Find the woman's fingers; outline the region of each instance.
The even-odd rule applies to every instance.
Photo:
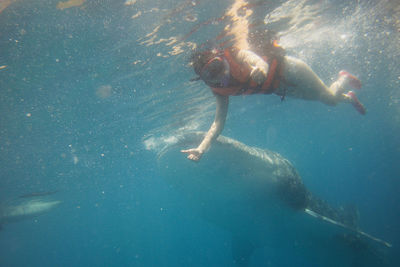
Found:
[[[193,153],[195,149],[189,149],[187,150],[181,150],[182,153]]]
[[[258,84],[262,84],[266,78],[266,74],[264,73],[263,69],[255,67],[251,72],[250,77]]]
[[[196,161],[200,160],[200,152],[195,149],[189,149],[187,150],[181,150],[182,153],[184,153],[188,154],[187,158],[191,160]]]

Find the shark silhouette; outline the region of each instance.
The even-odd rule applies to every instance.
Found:
[[[62,202],[57,200],[48,200],[41,197],[32,197],[24,196],[21,198],[19,198],[9,201],[0,204],[0,230],[3,224],[11,223],[33,218],[48,212],[58,206]]]

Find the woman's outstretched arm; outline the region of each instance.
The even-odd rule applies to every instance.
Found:
[[[187,158],[195,161],[199,161],[204,152],[208,150],[212,143],[219,135],[222,131],[226,120],[229,103],[229,96],[224,96],[216,95],[216,112],[214,121],[206,134],[204,138],[197,148],[194,148],[186,150],[181,150],[182,153],[186,153],[188,154]]]

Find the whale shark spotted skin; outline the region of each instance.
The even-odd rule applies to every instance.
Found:
[[[220,135],[210,149],[199,162],[193,162],[187,159],[179,150],[196,146],[202,139],[205,133],[191,133],[178,136],[150,140],[151,144],[157,144],[158,167],[161,174],[171,186],[177,189],[191,206],[203,218],[232,233],[232,252],[235,262],[246,267],[255,249],[262,247],[281,249],[299,254],[303,253],[316,256],[321,266],[337,266],[344,263],[336,259],[344,254],[341,249],[339,255],[332,255],[332,246],[336,246],[337,236],[343,235],[354,234],[358,237],[374,241],[389,247],[389,243],[358,230],[356,213],[346,213],[344,209],[337,209],[332,207],[312,194],[305,186],[300,176],[292,164],[278,153],[271,151],[248,146],[235,140]]]

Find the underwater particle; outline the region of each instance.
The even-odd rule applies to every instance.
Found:
[[[79,161],[79,158],[75,155],[73,155],[73,162],[75,166]]]
[[[139,18],[137,17],[141,16],[142,13],[143,12],[139,11],[135,14],[131,16],[133,17],[130,18],[134,19]]]
[[[112,92],[112,87],[109,85],[103,85],[99,87],[96,90],[96,95],[100,98],[105,99],[111,96]]]
[[[188,13],[190,14],[187,14],[184,18],[184,20],[189,22],[193,22],[197,21],[197,17],[196,14]]]
[[[0,65],[0,70],[7,68],[7,65],[2,65],[1,67]]]
[[[138,0],[126,0],[124,4],[126,6],[134,5],[137,1]]]
[[[31,113],[28,113],[27,112],[26,117],[31,117]]]
[[[57,9],[59,9],[61,10],[73,7],[81,6],[85,1],[86,0],[68,0],[70,1],[63,2],[59,2],[57,5]]]

